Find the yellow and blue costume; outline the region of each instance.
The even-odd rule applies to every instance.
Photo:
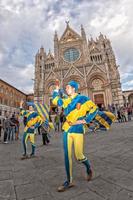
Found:
[[[97,111],[97,106],[87,97],[76,93],[74,97],[72,98],[68,97],[62,98],[61,99],[59,91],[55,90],[53,93],[53,104],[63,107],[66,120],[62,128],[64,130],[63,135],[64,154],[65,160],[65,165],[67,177],[67,181],[71,183],[72,181],[72,145],[74,142],[74,148],[76,159],[84,164],[86,168],[87,174],[89,174],[91,169],[90,168],[90,164],[87,158],[87,157],[84,156],[83,151],[83,142],[84,126],[83,124],[73,125],[77,120],[82,120],[84,119],[87,123],[91,122],[96,115],[98,110]]]
[[[38,114],[37,112],[33,111],[24,110],[23,108],[20,108],[20,113],[24,118],[24,115],[27,119],[26,122],[26,125],[24,129],[24,133],[22,138],[22,142],[24,150],[24,155],[28,154],[27,153],[26,148],[28,138],[29,139],[31,143],[32,147],[32,150],[31,155],[34,155],[35,153],[35,141],[34,137],[35,139],[34,135],[35,129],[39,127],[42,123],[42,119]]]

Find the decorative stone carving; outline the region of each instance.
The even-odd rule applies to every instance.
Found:
[[[92,85],[95,91],[96,90],[101,90],[103,85],[103,83],[100,79],[96,78],[98,79],[94,79],[92,82]]]
[[[56,79],[57,77],[53,71],[52,71],[47,75],[45,80],[50,80],[54,78]]]
[[[76,68],[73,66],[74,67],[70,68],[64,76],[64,78],[66,78],[72,75],[76,75],[82,77],[82,79],[84,75]]]

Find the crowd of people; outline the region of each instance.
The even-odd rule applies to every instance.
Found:
[[[3,142],[6,144],[12,141],[20,139],[19,138],[19,125],[20,127],[19,113],[15,114],[14,112],[11,116],[6,114],[7,115],[3,118],[0,118],[0,141],[2,141],[2,132],[4,133],[3,136]],[[108,107],[108,109],[107,109],[103,106],[99,109],[103,111],[107,111],[107,110],[115,114],[116,116],[117,122],[119,122],[119,123],[131,121],[131,120],[133,116],[133,107],[132,107],[129,105],[121,107],[116,107],[112,105],[113,106]],[[63,110],[59,114],[58,109],[56,113],[54,113],[52,120],[50,116],[50,121],[53,122],[54,126],[54,131],[55,133],[59,133],[62,129],[62,126],[65,121],[65,116]],[[39,127],[37,131],[39,135],[42,135],[42,142],[44,146],[50,142],[49,131],[50,130],[44,130],[43,128]],[[23,123],[25,127],[27,118],[26,117],[23,117]]]
[[[0,140],[2,140],[1,138],[2,136],[2,129],[4,134],[3,136],[3,141],[5,144],[15,140],[18,140],[19,130],[20,123],[19,120],[19,115],[14,113],[15,114],[13,114],[10,116],[6,114],[6,116],[5,117],[0,119]]]
[[[20,121],[20,117],[19,113],[15,114],[14,112],[11,116],[7,115],[7,113],[5,117],[0,118],[0,141],[2,141],[6,144],[10,143],[11,141],[18,140],[19,138]],[[61,114],[56,113],[56,116],[55,114],[52,120],[50,117],[50,121],[53,122],[54,126],[54,131],[57,133],[59,133],[61,130],[62,125],[65,120],[63,112],[61,112]],[[43,145],[50,143],[50,137],[49,133],[50,131],[48,128],[47,130],[43,128],[40,125],[37,130],[37,134],[42,135],[42,141]],[[25,117],[23,117],[23,125],[26,126],[26,122],[27,118]]]
[[[122,107],[117,110],[117,118],[119,123],[131,121],[131,119],[133,115],[133,108],[129,105],[126,107]]]

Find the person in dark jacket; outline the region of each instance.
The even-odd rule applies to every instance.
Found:
[[[0,119],[0,140],[1,142],[1,138],[2,126],[2,119]]]
[[[48,137],[49,126],[48,122],[45,122],[45,124],[42,124],[40,127],[40,131],[42,135],[43,146],[44,145],[45,145],[49,143],[50,141]]]
[[[3,127],[4,133],[4,143],[6,144],[9,142],[6,140],[9,140],[10,128],[10,120],[8,116],[7,115],[4,121]]]
[[[15,138],[15,134],[16,124],[15,114],[14,116],[14,113],[10,119],[10,125],[11,129],[10,130],[9,141],[11,139],[12,140],[16,139]],[[11,137],[12,138],[10,138],[10,137]]]

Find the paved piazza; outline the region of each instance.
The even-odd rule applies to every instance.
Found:
[[[69,200],[132,200],[133,198],[133,121],[131,122],[121,124],[115,123],[110,131],[106,132],[98,132],[94,134],[86,134],[85,139],[85,151],[87,156],[91,161],[94,172],[94,176],[92,182],[86,182],[84,178],[85,170],[83,166],[74,161],[73,166],[73,172],[75,184],[76,186],[62,193],[57,193],[57,187],[64,181],[65,175],[61,134],[53,134],[51,138],[51,143],[47,146],[42,146],[41,136],[37,135],[37,157],[35,158],[24,160],[20,160],[21,153],[22,149],[20,141],[15,141],[10,144],[6,144],[0,143],[0,200]]]

